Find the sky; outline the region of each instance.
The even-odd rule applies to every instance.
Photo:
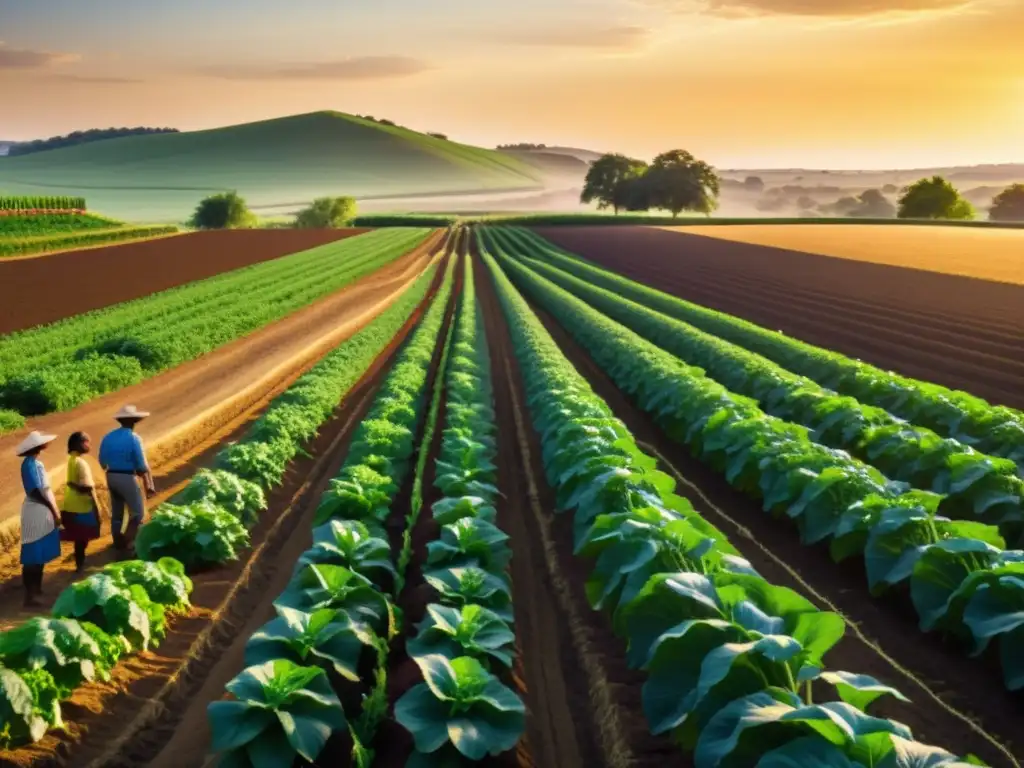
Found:
[[[624,152],[647,159],[663,149],[684,148],[720,167],[896,168],[1024,161],[1024,0],[519,0],[512,4],[477,0],[133,0],[0,0],[0,140],[24,140],[95,127],[147,125],[193,130],[324,109],[386,117],[419,130],[442,131],[454,139],[483,146],[524,141]]]

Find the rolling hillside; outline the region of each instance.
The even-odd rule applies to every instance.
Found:
[[[201,197],[216,190],[237,189],[255,206],[274,206],[301,203],[323,194],[349,194],[361,197],[541,188],[545,174],[535,166],[500,152],[469,146],[335,112],[320,112],[204,131],[128,137],[0,160],[0,191],[12,194],[71,194],[87,196],[91,209],[126,220],[179,221],[187,217]]]

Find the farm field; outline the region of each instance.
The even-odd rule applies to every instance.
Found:
[[[962,488],[925,490],[924,481],[952,474],[928,459],[903,427],[891,437],[917,474],[901,484],[877,469],[889,454],[856,446],[894,418],[880,406],[844,397],[841,430],[811,429],[812,400],[833,403],[809,373],[803,379],[745,347],[767,350],[754,329],[714,312],[715,332],[697,329],[705,311],[564,254],[526,229],[455,225],[381,263],[339,291],[201,357],[67,412],[37,418],[39,429],[86,428],[102,435],[115,405],[130,400],[154,412],[142,427],[161,491],[137,540],[137,561],[119,564],[100,546],[79,581],[67,556],[49,567],[44,609],[21,609],[16,547],[0,552],[0,662],[8,669],[7,690],[18,692],[0,762],[17,766],[72,764],[123,768],[234,765],[574,767],[732,767],[963,768],[967,765],[1020,768],[1024,643],[1018,590],[1024,554],[1012,548],[1024,529],[1024,510],[1015,518],[1010,491],[1024,491],[1011,431],[1000,427],[976,443],[1014,458],[982,458],[958,484],[993,483],[971,499]],[[955,398],[914,415],[944,423],[952,449],[982,424],[988,405]],[[61,656],[50,654],[43,626],[80,642]],[[31,636],[43,669],[31,671],[15,638]],[[919,407],[933,392],[923,388],[884,407]],[[868,590],[881,566],[890,589]],[[931,632],[917,626],[922,605],[929,609]],[[14,436],[0,438],[0,454],[10,457]],[[799,397],[807,407],[783,412],[781,404]],[[777,343],[792,366],[799,350]],[[0,488],[0,498],[18,500],[18,488]],[[975,641],[990,647],[971,659]]]
[[[0,333],[10,333],[145,296],[223,273],[361,234],[365,229],[336,230],[220,230],[185,234],[172,241],[160,240],[98,248],[85,254],[69,252],[37,258],[0,261],[0,304],[7,308],[0,318]],[[41,286],[45,286],[46,302],[31,298],[31,292]],[[76,276],[76,280],[65,280],[70,272]]]
[[[971,227],[937,229],[931,226],[898,226],[849,224],[821,226],[807,225],[750,225],[676,228],[663,227],[668,231],[719,238],[729,241],[939,273],[1024,285],[1024,267],[1020,255],[1024,247],[1024,230]]]
[[[651,228],[580,228],[554,227],[535,230],[558,246],[635,279],[701,305],[738,316],[818,346],[834,350],[901,374],[959,389],[991,401],[1019,408],[1024,407],[1024,287],[1020,286],[801,253]]]

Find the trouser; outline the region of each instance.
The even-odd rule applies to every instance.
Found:
[[[111,527],[115,549],[128,549],[133,542],[137,531],[145,515],[145,499],[137,475],[107,472],[107,481],[111,502]],[[124,525],[124,514],[126,505],[129,512],[128,524]]]
[[[84,567],[86,551],[88,542],[83,541],[74,541],[74,557],[77,569],[80,570]]]
[[[22,573],[23,583],[25,590],[30,596],[40,594],[42,589],[42,582],[44,570],[44,565],[25,565],[22,569]]]

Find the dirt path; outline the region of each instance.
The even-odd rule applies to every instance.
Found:
[[[535,305],[531,305],[562,350],[629,429],[644,450],[660,459],[663,469],[677,477],[680,493],[706,518],[721,529],[770,583],[793,588],[823,609],[841,612],[849,623],[845,637],[829,656],[830,668],[871,675],[897,687],[913,701],[910,705],[882,699],[872,711],[910,726],[916,738],[961,754],[973,752],[997,767],[1015,766],[1010,754],[1024,759],[1024,743],[1019,734],[1024,708],[1019,698],[1004,689],[998,669],[984,661],[967,659],[962,649],[945,645],[937,635],[923,635],[917,627],[913,608],[899,600],[872,599],[867,593],[862,563],[855,562],[843,567],[832,562],[826,548],[807,548],[800,544],[795,528],[762,512],[756,503],[733,490],[722,477],[693,458],[686,448],[669,440],[646,413],[636,407],[559,324]]]
[[[0,333],[8,333],[148,295],[166,289],[360,234],[367,229],[341,229],[337,230],[224,230],[201,232],[91,248],[85,254],[81,250],[35,255],[21,259],[0,259]]]
[[[192,768],[204,764],[210,736],[206,715],[207,704],[224,696],[224,684],[243,668],[244,647],[249,635],[273,615],[272,603],[288,582],[296,559],[311,543],[312,522],[320,495],[343,463],[354,429],[365,415],[404,338],[415,326],[439,283],[436,279],[429,296],[355,386],[347,393],[336,412],[306,449],[306,455],[289,466],[284,484],[269,496],[269,507],[253,535],[254,548],[239,563],[194,576],[193,615],[175,621],[167,639],[155,653],[138,654],[117,666],[113,685],[88,685],[76,692],[64,717],[72,723],[67,735],[51,733],[43,741],[6,756],[0,764],[102,768],[137,768],[161,765]]]
[[[150,503],[150,507],[169,497],[192,473],[197,455],[208,454],[334,347],[373,319],[424,270],[438,241],[436,237],[427,245],[346,289],[253,334],[146,381],[91,402],[75,410],[32,420],[29,427],[56,433],[63,440],[74,429],[89,431],[95,442],[114,425],[110,417],[122,403],[133,403],[154,413],[141,425],[140,432],[145,441],[161,495]],[[0,556],[0,578],[9,582],[0,588],[0,615],[9,620],[20,617],[6,599],[6,588],[19,571],[17,546],[21,498],[19,462],[12,449],[21,440],[20,433],[0,438],[0,530],[8,547]],[[66,457],[58,441],[43,455],[53,488],[63,488]],[[93,467],[98,481],[103,478],[97,467]],[[62,560],[58,568],[70,567]],[[57,569],[51,564],[48,574]]]
[[[571,521],[568,516],[554,517],[554,494],[543,476],[539,441],[530,424],[519,371],[502,311],[485,265],[478,261],[475,273],[491,353],[499,438],[499,484],[512,490],[500,508],[500,524],[511,538],[515,629],[521,657],[528,717],[528,742],[535,766],[633,767],[690,765],[668,739],[651,737],[641,712],[640,689],[644,678],[625,666],[623,644],[611,633],[605,618],[590,609],[583,591],[586,578],[585,564],[572,555]]]
[[[560,246],[639,281],[708,307],[729,313],[902,374],[961,389],[998,403],[1024,408],[1024,287],[925,271],[820,256],[696,235],[642,227],[552,228],[537,231]]]

